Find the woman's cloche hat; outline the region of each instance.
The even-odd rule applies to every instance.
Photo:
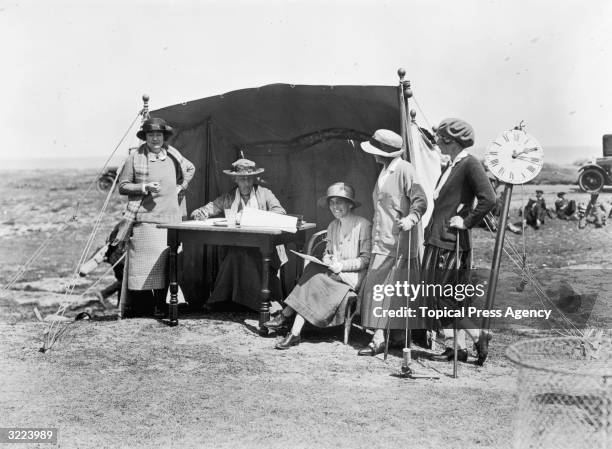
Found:
[[[374,134],[370,140],[361,143],[361,148],[368,153],[385,157],[396,157],[403,153],[403,140],[401,136],[394,132],[386,129],[379,129]]]
[[[149,132],[162,132],[164,135],[164,139],[166,139],[173,134],[173,128],[167,124],[165,120],[160,118],[149,118],[142,123],[141,128],[136,135],[140,140],[146,140],[146,134]]]
[[[475,139],[475,135],[473,127],[463,120],[455,118],[447,118],[441,122],[437,129],[437,134],[446,138],[455,140],[462,148],[468,148],[474,145]]]
[[[355,193],[354,188],[350,185],[346,183],[342,182],[337,182],[328,187],[327,191],[326,196],[319,198],[318,202],[320,207],[324,207],[328,206],[328,202],[330,198],[335,197],[340,197],[346,199],[352,203],[354,208],[358,207],[362,204],[355,200]]]
[[[254,176],[264,172],[266,170],[263,168],[258,168],[254,162],[247,159],[241,158],[232,163],[232,170],[223,170],[223,174],[224,173],[231,176]]]

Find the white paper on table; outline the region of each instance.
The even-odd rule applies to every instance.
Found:
[[[227,224],[227,219],[223,217],[219,218],[219,217],[215,218],[208,218],[204,220],[191,220],[187,223],[191,223],[201,225],[206,225],[210,226],[214,225]]]
[[[255,227],[277,229],[284,231],[293,233],[297,232],[297,217],[274,213],[253,208],[244,208],[240,220],[240,227]]]

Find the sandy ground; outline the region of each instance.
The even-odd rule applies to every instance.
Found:
[[[62,339],[47,353],[38,352],[47,324],[36,321],[34,306],[44,315],[52,314],[65,298],[63,294],[104,197],[93,190],[79,203],[79,220],[63,224],[73,213],[76,199],[87,187],[92,172],[63,174],[41,171],[26,172],[3,172],[1,179],[0,282],[6,283],[45,240],[51,239],[47,250],[9,291],[0,295],[0,401],[3,410],[0,427],[22,426],[59,427],[59,447],[310,447],[460,447],[464,448],[511,447],[516,406],[516,367],[503,356],[508,345],[532,334],[540,323],[524,319],[497,331],[486,366],[481,368],[471,363],[460,364],[459,379],[452,379],[452,364],[429,361],[426,350],[415,347],[415,370],[440,378],[411,380],[397,378],[402,350],[394,347],[388,360],[356,357],[356,350],[369,341],[366,333],[354,327],[349,346],[342,345],[340,329],[305,329],[302,345],[285,352],[272,349],[277,337],[261,338],[255,331],[257,315],[245,313],[186,314],[176,329],[152,319],[93,321],[72,321]],[[578,231],[576,223],[551,220],[538,231],[526,230],[527,260],[550,300],[558,304],[561,286],[569,286],[582,296],[581,316],[587,326],[612,329],[611,276],[612,226]],[[526,308],[543,307],[532,286],[516,291],[520,279],[505,256],[498,289],[497,305]],[[79,280],[66,315],[71,318],[84,309],[98,316],[113,316],[90,297],[78,297],[96,278]],[[476,277],[486,279],[494,238],[487,231],[474,230]],[[102,244],[122,206],[115,196],[95,244]],[[552,206],[557,191],[568,191],[567,186],[544,186],[545,196]],[[510,234],[507,240],[522,251],[523,237]],[[514,216],[522,197],[518,188],[511,208]],[[570,190],[568,197],[586,201],[587,195]],[[526,185],[524,197],[534,189]]]

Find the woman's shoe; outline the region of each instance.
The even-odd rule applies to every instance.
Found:
[[[440,354],[434,355],[431,358],[431,360],[436,361],[446,362],[454,360],[454,350],[451,348],[446,348],[444,352]],[[463,362],[467,362],[468,358],[468,351],[465,349],[457,349],[457,360]]]
[[[291,333],[289,333],[282,341],[277,343],[275,346],[276,349],[282,350],[289,349],[290,347],[299,345],[301,340],[300,335],[296,336]]]
[[[488,354],[488,349],[489,343],[492,337],[491,332],[483,330],[481,333],[477,343],[474,344],[477,354],[477,362],[476,362],[478,366],[483,366],[487,358]]]
[[[384,345],[385,347],[384,341],[379,343],[370,342],[368,346],[358,352],[358,356],[374,356],[383,352],[384,352]]]
[[[276,317],[264,323],[263,326],[270,329],[274,329],[274,330],[283,328],[287,327],[287,322],[290,320],[281,313],[279,313]]]

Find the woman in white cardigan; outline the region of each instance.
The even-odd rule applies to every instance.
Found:
[[[368,220],[353,213],[353,209],[360,204],[354,200],[354,187],[339,181],[328,188],[325,200],[335,218],[329,225],[327,231],[327,244],[323,262],[328,266],[312,263],[307,265],[298,283],[285,301],[287,307],[275,318],[264,324],[268,328],[277,329],[285,326],[294,313],[295,319],[290,333],[274,347],[278,349],[287,349],[300,343],[300,332],[306,320],[317,327],[326,327],[332,322],[343,300],[349,292],[357,290],[369,264],[371,247],[371,225]]]

